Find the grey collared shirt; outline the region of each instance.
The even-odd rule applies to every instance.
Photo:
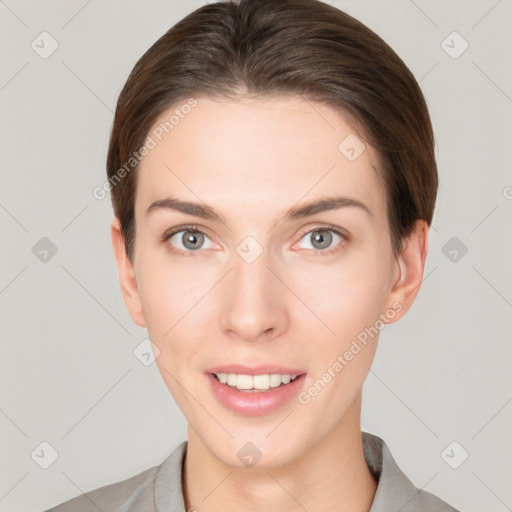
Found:
[[[128,479],[99,488],[71,499],[45,512],[186,512],[182,490],[182,470],[188,442],[183,440],[162,463]],[[458,512],[457,510],[431,493],[416,488],[397,465],[384,441],[375,435],[363,432],[362,437],[365,459],[372,473],[378,482],[377,490],[369,512]]]

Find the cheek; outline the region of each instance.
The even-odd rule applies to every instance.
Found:
[[[209,337],[215,330],[214,296],[216,291],[214,284],[220,279],[212,270],[212,266],[205,264],[195,264],[192,260],[185,262],[161,253],[165,251],[153,255],[148,252],[140,258],[140,265],[138,270],[139,292],[149,337],[160,351],[156,361],[162,375],[173,395],[181,392],[181,387],[174,380],[173,376],[180,382],[187,382],[190,377],[190,370],[200,366]]]
[[[195,265],[191,262],[184,262],[175,257],[166,254],[166,251],[155,251],[156,254],[151,254],[141,254],[137,278],[139,284],[138,289],[148,329],[155,337],[155,339],[172,338],[173,333],[180,330],[181,325],[186,323],[193,317],[197,316],[195,312],[214,282],[215,275],[209,276],[198,270],[205,267],[199,264]]]
[[[324,323],[324,327],[319,321],[319,326],[327,336],[333,337],[333,343],[339,345],[348,341],[366,327],[374,324],[379,317],[389,291],[390,268],[386,261],[386,256],[379,257],[377,251],[364,251],[360,250],[349,253],[343,258],[330,264],[320,264],[311,265],[306,269],[288,278],[295,283],[297,294]]]
[[[318,317],[322,319],[329,328],[325,328],[319,323],[322,334],[316,336],[314,346],[308,347],[311,374],[304,392],[298,398],[300,403],[308,406],[312,415],[320,417],[319,428],[328,429],[344,415],[360,391],[374,358],[381,326],[379,319],[387,293],[388,267],[370,253],[347,259],[335,267],[310,272],[308,281],[302,281],[302,290],[308,293],[308,299]],[[303,329],[311,334],[313,325],[310,321],[309,326],[303,324]],[[319,286],[310,286],[313,278]]]
[[[139,268],[140,277],[139,292],[149,337],[159,350],[156,363],[168,389],[182,410],[188,410],[190,398],[184,390],[183,386],[195,395],[198,393],[192,388],[198,383],[190,381],[191,373],[191,366],[201,352],[200,341],[208,330],[204,323],[209,318],[205,311],[207,303],[207,293],[211,286],[212,279],[200,275],[191,263],[183,264],[176,258],[166,257],[159,254],[146,254],[138,260],[142,263]]]

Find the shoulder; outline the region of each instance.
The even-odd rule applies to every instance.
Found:
[[[44,512],[96,512],[100,510],[104,512],[155,512],[155,499],[159,500],[158,489],[163,484],[181,486],[181,472],[180,464],[186,445],[185,441],[175,448],[173,452],[159,465],[154,466],[130,478],[107,485],[82,494],[49,509]]]
[[[441,512],[459,512],[458,510],[430,492],[417,489],[417,493],[413,498],[414,503],[409,508],[404,507],[403,512]]]
[[[144,499],[144,495],[148,493],[148,489],[151,485],[160,466],[154,466],[134,476],[124,480],[104,486],[80,495],[50,509],[45,512],[88,512],[94,510],[100,510],[104,512],[120,512],[125,510],[128,503],[132,503],[136,500]],[[153,507],[141,510],[154,511]]]
[[[381,438],[363,431],[363,445],[365,458],[368,465],[377,482],[377,489],[370,512],[386,512],[392,510],[399,510],[403,512],[459,512],[459,511],[435,495],[422,489],[417,488],[412,482],[402,471],[394,459],[386,443]]]

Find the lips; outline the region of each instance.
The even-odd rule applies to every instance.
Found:
[[[300,375],[306,373],[306,370],[298,368],[294,368],[270,364],[249,365],[235,364],[229,364],[227,365],[221,365],[212,367],[207,369],[205,373],[216,374],[226,373],[228,374],[251,375],[277,374],[286,375]]]
[[[293,397],[297,395],[304,385],[306,372],[302,369],[268,364],[253,366],[234,364],[210,367],[205,373],[206,378],[213,396],[217,399],[220,404],[233,412],[246,416],[256,416],[268,414],[276,411],[291,401]],[[297,375],[294,381],[266,390],[240,390],[220,382],[214,374],[233,374],[251,376],[271,374],[292,375]]]

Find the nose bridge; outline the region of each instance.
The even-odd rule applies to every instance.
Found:
[[[246,237],[237,247],[232,259],[233,269],[225,281],[222,291],[221,329],[225,332],[235,333],[238,338],[249,341],[258,339],[263,336],[276,336],[286,328],[287,316],[283,287],[275,275],[268,267],[272,267],[269,251],[265,250],[253,237]]]

